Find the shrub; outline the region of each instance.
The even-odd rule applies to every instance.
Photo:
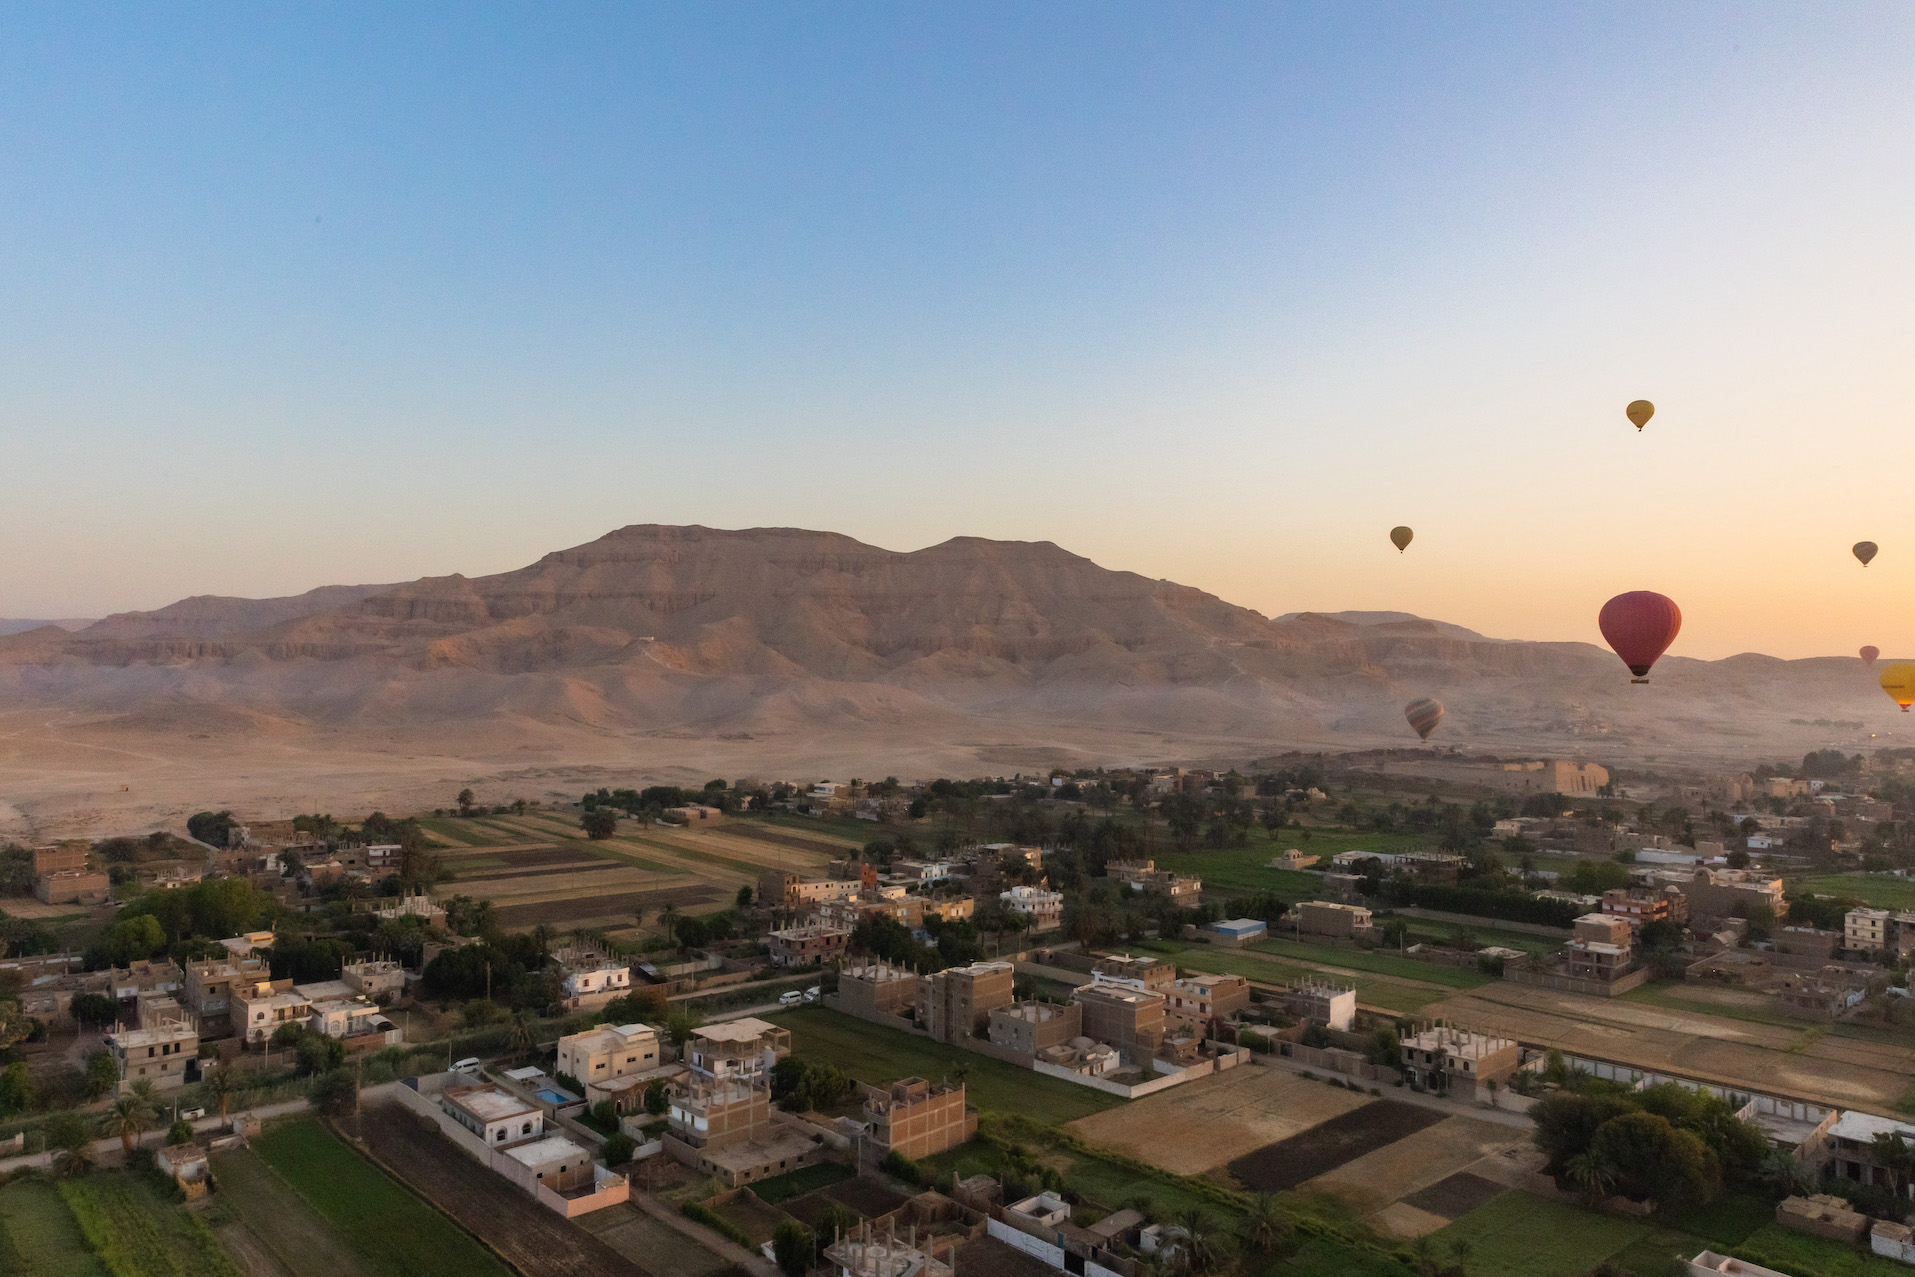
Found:
[[[701,1203],[697,1202],[685,1202],[681,1212],[687,1217],[710,1228],[747,1249],[754,1249],[748,1235]]]
[[[184,1145],[192,1142],[194,1137],[194,1127],[188,1119],[178,1119],[170,1126],[166,1137],[168,1145]]]
[[[637,1143],[629,1136],[621,1132],[608,1137],[602,1149],[605,1164],[612,1169],[630,1163]]]

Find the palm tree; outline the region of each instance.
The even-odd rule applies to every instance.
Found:
[[[657,920],[666,937],[670,938],[673,933],[679,912],[675,902],[668,902],[660,909]]]
[[[1618,1181],[1619,1177],[1616,1168],[1604,1159],[1592,1153],[1585,1152],[1570,1158],[1565,1168],[1567,1178],[1580,1187],[1591,1202],[1599,1201],[1607,1197]]]
[[[1289,1218],[1279,1207],[1275,1197],[1269,1193],[1258,1193],[1251,1201],[1242,1221],[1241,1227],[1245,1238],[1253,1249],[1264,1255],[1272,1254],[1284,1246],[1291,1238],[1293,1231]]]
[[[151,1128],[155,1115],[154,1107],[135,1090],[118,1097],[108,1109],[105,1122],[106,1133],[117,1136],[121,1140],[125,1154],[130,1159],[142,1135]]]
[[[513,1012],[508,1030],[508,1044],[520,1058],[529,1057],[537,1046],[536,1025],[529,1013],[521,1007]]]
[[[492,928],[494,923],[495,907],[490,899],[480,899],[470,909],[470,923],[475,933],[482,935]]]
[[[1186,1231],[1179,1263],[1183,1271],[1195,1277],[1216,1271],[1222,1258],[1221,1245],[1211,1229],[1209,1215],[1199,1206],[1193,1205],[1178,1214],[1178,1223]]]
[[[240,1089],[239,1078],[230,1065],[222,1062],[207,1075],[206,1084],[208,1091],[218,1102],[219,1115],[222,1120],[226,1118],[229,1103],[233,1095]]]
[[[356,876],[349,876],[343,881],[342,894],[348,905],[350,912],[356,912],[358,904],[366,898],[367,892],[367,886],[364,880]]]
[[[1463,1273],[1473,1253],[1473,1244],[1467,1237],[1458,1237],[1451,1242],[1451,1252],[1454,1262],[1454,1268],[1459,1274]]]

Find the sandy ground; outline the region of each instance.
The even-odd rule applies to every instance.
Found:
[[[1367,1097],[1306,1080],[1285,1070],[1244,1066],[1144,1098],[1124,1106],[1076,1120],[1069,1125],[1087,1140],[1118,1150],[1180,1175],[1200,1174],[1369,1102]]]
[[[1722,1019],[1611,999],[1594,998],[1499,982],[1430,1005],[1422,1014],[1466,1026],[1498,1030],[1520,1039],[1753,1090],[1768,1091],[1835,1106],[1857,1106],[1887,1113],[1902,1098],[1915,1074],[1915,1047],[1872,1043],[1795,1029]]]
[[[574,799],[589,788],[698,783],[719,777],[804,778],[890,774],[909,779],[1035,771],[1058,765],[1132,764],[1245,765],[1271,745],[1201,734],[1125,732],[977,717],[960,733],[924,732],[889,724],[721,739],[681,729],[644,733],[530,722],[430,732],[290,728],[235,737],[215,731],[150,731],[79,719],[43,709],[0,711],[0,837],[42,839],[178,829],[195,810],[230,808],[245,818],[264,820],[317,810],[358,817],[368,811],[412,812],[450,806],[459,789],[470,786],[486,801]]]

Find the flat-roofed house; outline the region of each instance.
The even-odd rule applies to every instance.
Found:
[[[487,1084],[446,1087],[440,1096],[442,1110],[455,1121],[481,1139],[489,1147],[503,1147],[542,1136],[544,1132],[544,1116],[539,1107],[498,1086]]]
[[[1250,1004],[1248,980],[1240,975],[1216,975],[1193,972],[1189,977],[1175,981],[1164,991],[1166,1014],[1173,1020],[1201,1027],[1213,1019],[1225,1018],[1248,1008]]]
[[[896,1081],[887,1089],[861,1086],[863,1118],[872,1125],[867,1152],[880,1162],[892,1151],[914,1160],[934,1155],[969,1141],[976,1133],[977,1114],[966,1107],[964,1083],[932,1083],[913,1077]]]
[[[615,1026],[607,1025],[559,1038],[555,1068],[586,1085],[658,1068],[661,1063],[659,1035],[653,1027],[640,1023]]]
[[[1074,991],[1072,1000],[1083,1009],[1083,1035],[1116,1048],[1131,1063],[1139,1063],[1152,1057],[1162,1045],[1165,1033],[1165,994],[1140,990],[1125,983],[1108,982],[1101,978]]]
[[[564,1136],[552,1134],[504,1149],[505,1162],[497,1163],[506,1176],[530,1191],[537,1185],[559,1193],[571,1192],[594,1186],[594,1160],[585,1149]]]
[[[630,970],[627,964],[609,959],[585,963],[568,971],[561,981],[561,1001],[568,1010],[596,1010],[630,991]]]
[[[288,1023],[304,1025],[310,1017],[311,1000],[295,990],[291,979],[278,980],[261,980],[249,985],[236,985],[232,990],[229,1016],[235,1032],[247,1043],[263,1043],[281,1026]]]
[[[1477,1089],[1491,1081],[1504,1082],[1520,1065],[1520,1048],[1514,1040],[1495,1035],[1444,1026],[1426,1029],[1403,1039],[1400,1044],[1407,1079],[1416,1087],[1473,1100]]]
[[[359,994],[376,1001],[383,995],[394,999],[403,993],[405,982],[405,971],[399,962],[390,960],[367,960],[342,965],[341,980]]]
[[[843,955],[848,947],[852,931],[846,928],[822,923],[812,923],[773,931],[766,937],[772,966],[788,968],[820,965]]]
[[[974,1036],[979,1028],[987,1026],[990,1012],[997,1007],[1009,1006],[1015,1001],[1014,986],[1015,966],[1007,962],[978,962],[967,966],[950,968],[919,978],[916,999],[921,1022],[934,1038],[949,1043]]]
[[[1340,902],[1310,901],[1297,904],[1299,928],[1305,934],[1344,938],[1354,938],[1368,934],[1372,928],[1372,916],[1369,908]]]
[[[197,1060],[199,1032],[191,1018],[170,995],[150,993],[140,999],[140,1020],[137,1028],[116,1028],[105,1036],[104,1044],[114,1061],[117,1072],[117,1094],[127,1094],[142,1080],[161,1092],[176,1090],[186,1083],[188,1066]]]

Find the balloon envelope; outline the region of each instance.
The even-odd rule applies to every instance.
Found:
[[[1409,723],[1422,739],[1426,740],[1445,715],[1445,708],[1440,702],[1432,698],[1420,698],[1410,702],[1405,708],[1405,715]]]
[[[1638,400],[1630,403],[1625,410],[1628,418],[1640,431],[1653,416],[1655,409],[1653,404],[1646,400]]]
[[[1852,552],[1865,568],[1878,553],[1878,547],[1874,542],[1863,541],[1855,544],[1852,548]]]
[[[1390,539],[1400,552],[1404,551],[1411,542],[1414,536],[1412,529],[1406,526],[1397,526],[1390,531]]]
[[[1905,714],[1915,702],[1915,665],[1904,663],[1895,663],[1884,668],[1879,677],[1880,686],[1900,707]]]
[[[1602,608],[1599,615],[1599,627],[1605,639],[1629,668],[1637,682],[1646,682],[1649,669],[1674,640],[1680,630],[1681,614],[1673,600],[1652,591],[1634,591],[1613,597]]]
[[[1872,645],[1865,645],[1859,651],[1860,657],[1867,665],[1872,666],[1879,656],[1879,649]]]

